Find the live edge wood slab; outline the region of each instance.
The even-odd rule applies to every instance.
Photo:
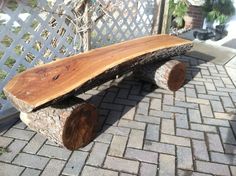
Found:
[[[62,59],[27,70],[15,76],[3,89],[5,94],[15,107],[22,112],[30,112],[38,109],[43,106],[50,104],[74,94],[75,93],[81,93],[105,82],[117,75],[123,74],[129,71],[131,71],[140,67],[144,64],[160,60],[174,56],[183,54],[192,47],[192,42],[174,36],[164,35],[156,35],[136,39],[96,49],[91,50],[87,52]]]

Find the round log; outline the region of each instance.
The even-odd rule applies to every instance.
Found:
[[[154,64],[145,65],[135,72],[135,76],[145,81],[155,84],[160,87],[169,90],[173,91],[177,91],[183,84],[185,80],[186,71],[186,67],[185,64],[179,61],[175,60],[168,60],[168,61],[156,63]]]
[[[67,99],[47,107],[45,107],[34,112],[27,113],[21,112],[20,115],[21,120],[31,129],[38,132],[60,145],[65,147],[70,150],[74,150],[84,146],[88,144],[95,137],[96,133],[96,129],[98,118],[96,107],[76,97],[71,98]]]

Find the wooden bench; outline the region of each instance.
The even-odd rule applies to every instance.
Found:
[[[120,75],[132,71],[137,71],[137,74],[145,78],[145,74],[149,80],[156,83],[160,86],[174,91],[178,89],[183,83],[185,71],[184,65],[177,61],[170,61],[166,62],[170,57],[183,54],[192,47],[192,42],[172,36],[166,35],[155,35],[131,40],[101,48],[90,50],[90,51],[59,60],[30,69],[15,76],[4,88],[4,92],[7,97],[18,110],[21,111],[21,120],[27,124],[31,128],[41,133],[61,145],[72,150],[85,145],[92,140],[96,132],[96,123],[98,119],[96,109],[93,105],[89,104],[78,98],[65,98],[70,97],[76,93],[82,93],[111,79],[116,75]]]

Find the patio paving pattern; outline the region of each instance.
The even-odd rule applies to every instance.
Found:
[[[204,176],[213,175],[236,176],[236,89],[224,66],[185,56],[177,58],[187,64],[187,77],[185,85],[176,92],[172,92],[158,88],[138,80],[131,75],[110,81],[79,96],[98,106],[100,117],[98,134],[95,140],[85,147],[72,152],[62,148],[49,141],[39,134],[32,131],[20,121],[17,122],[5,130],[0,131],[0,146],[5,149],[0,156],[0,176],[31,176],[38,175],[49,176],[58,175],[69,176],[73,175],[92,176],[130,176],[134,175],[149,176],[170,176],[174,175],[185,176]]]

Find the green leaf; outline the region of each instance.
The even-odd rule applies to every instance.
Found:
[[[6,79],[4,78],[8,75],[7,74],[5,71],[1,70],[0,71],[0,80]]]
[[[22,45],[17,45],[14,49],[14,50],[17,55],[21,55],[23,51],[23,49]]]
[[[4,52],[0,51],[0,60],[4,54]]]
[[[230,0],[216,0],[218,1],[210,0],[206,0],[204,5],[203,8],[204,14],[207,19],[207,21],[213,22],[214,21],[218,21],[222,24],[226,23],[229,18],[230,17],[235,14],[235,9],[232,1]]]
[[[9,47],[13,41],[13,39],[6,35],[5,35],[1,42],[5,47]]]
[[[24,65],[20,64],[17,69],[18,74],[19,73],[22,72],[26,70],[26,67]]]
[[[6,61],[5,64],[7,67],[12,68],[16,61],[12,56],[9,56]]]
[[[37,7],[37,0],[27,0],[27,3],[29,6],[34,8]]]
[[[222,14],[223,15],[218,16],[217,19],[220,23],[221,24],[225,24],[227,21],[229,17]]]
[[[217,12],[213,10],[214,11],[209,12],[207,15],[207,21],[211,22],[215,22],[213,21],[215,20],[217,16]]]
[[[18,7],[17,1],[15,0],[9,0],[6,5],[7,7],[13,11],[17,9],[16,8]]]
[[[183,25],[184,20],[183,19],[182,17],[176,17],[175,19],[175,23],[176,22],[178,27],[182,27]]]
[[[6,100],[7,98],[2,90],[0,94],[0,99],[2,99]]]
[[[170,0],[169,7],[170,9],[170,13],[175,17],[181,17],[183,18],[186,14],[188,10],[189,4],[188,6],[188,1],[186,0],[180,0],[176,3],[175,4],[174,0]]]

